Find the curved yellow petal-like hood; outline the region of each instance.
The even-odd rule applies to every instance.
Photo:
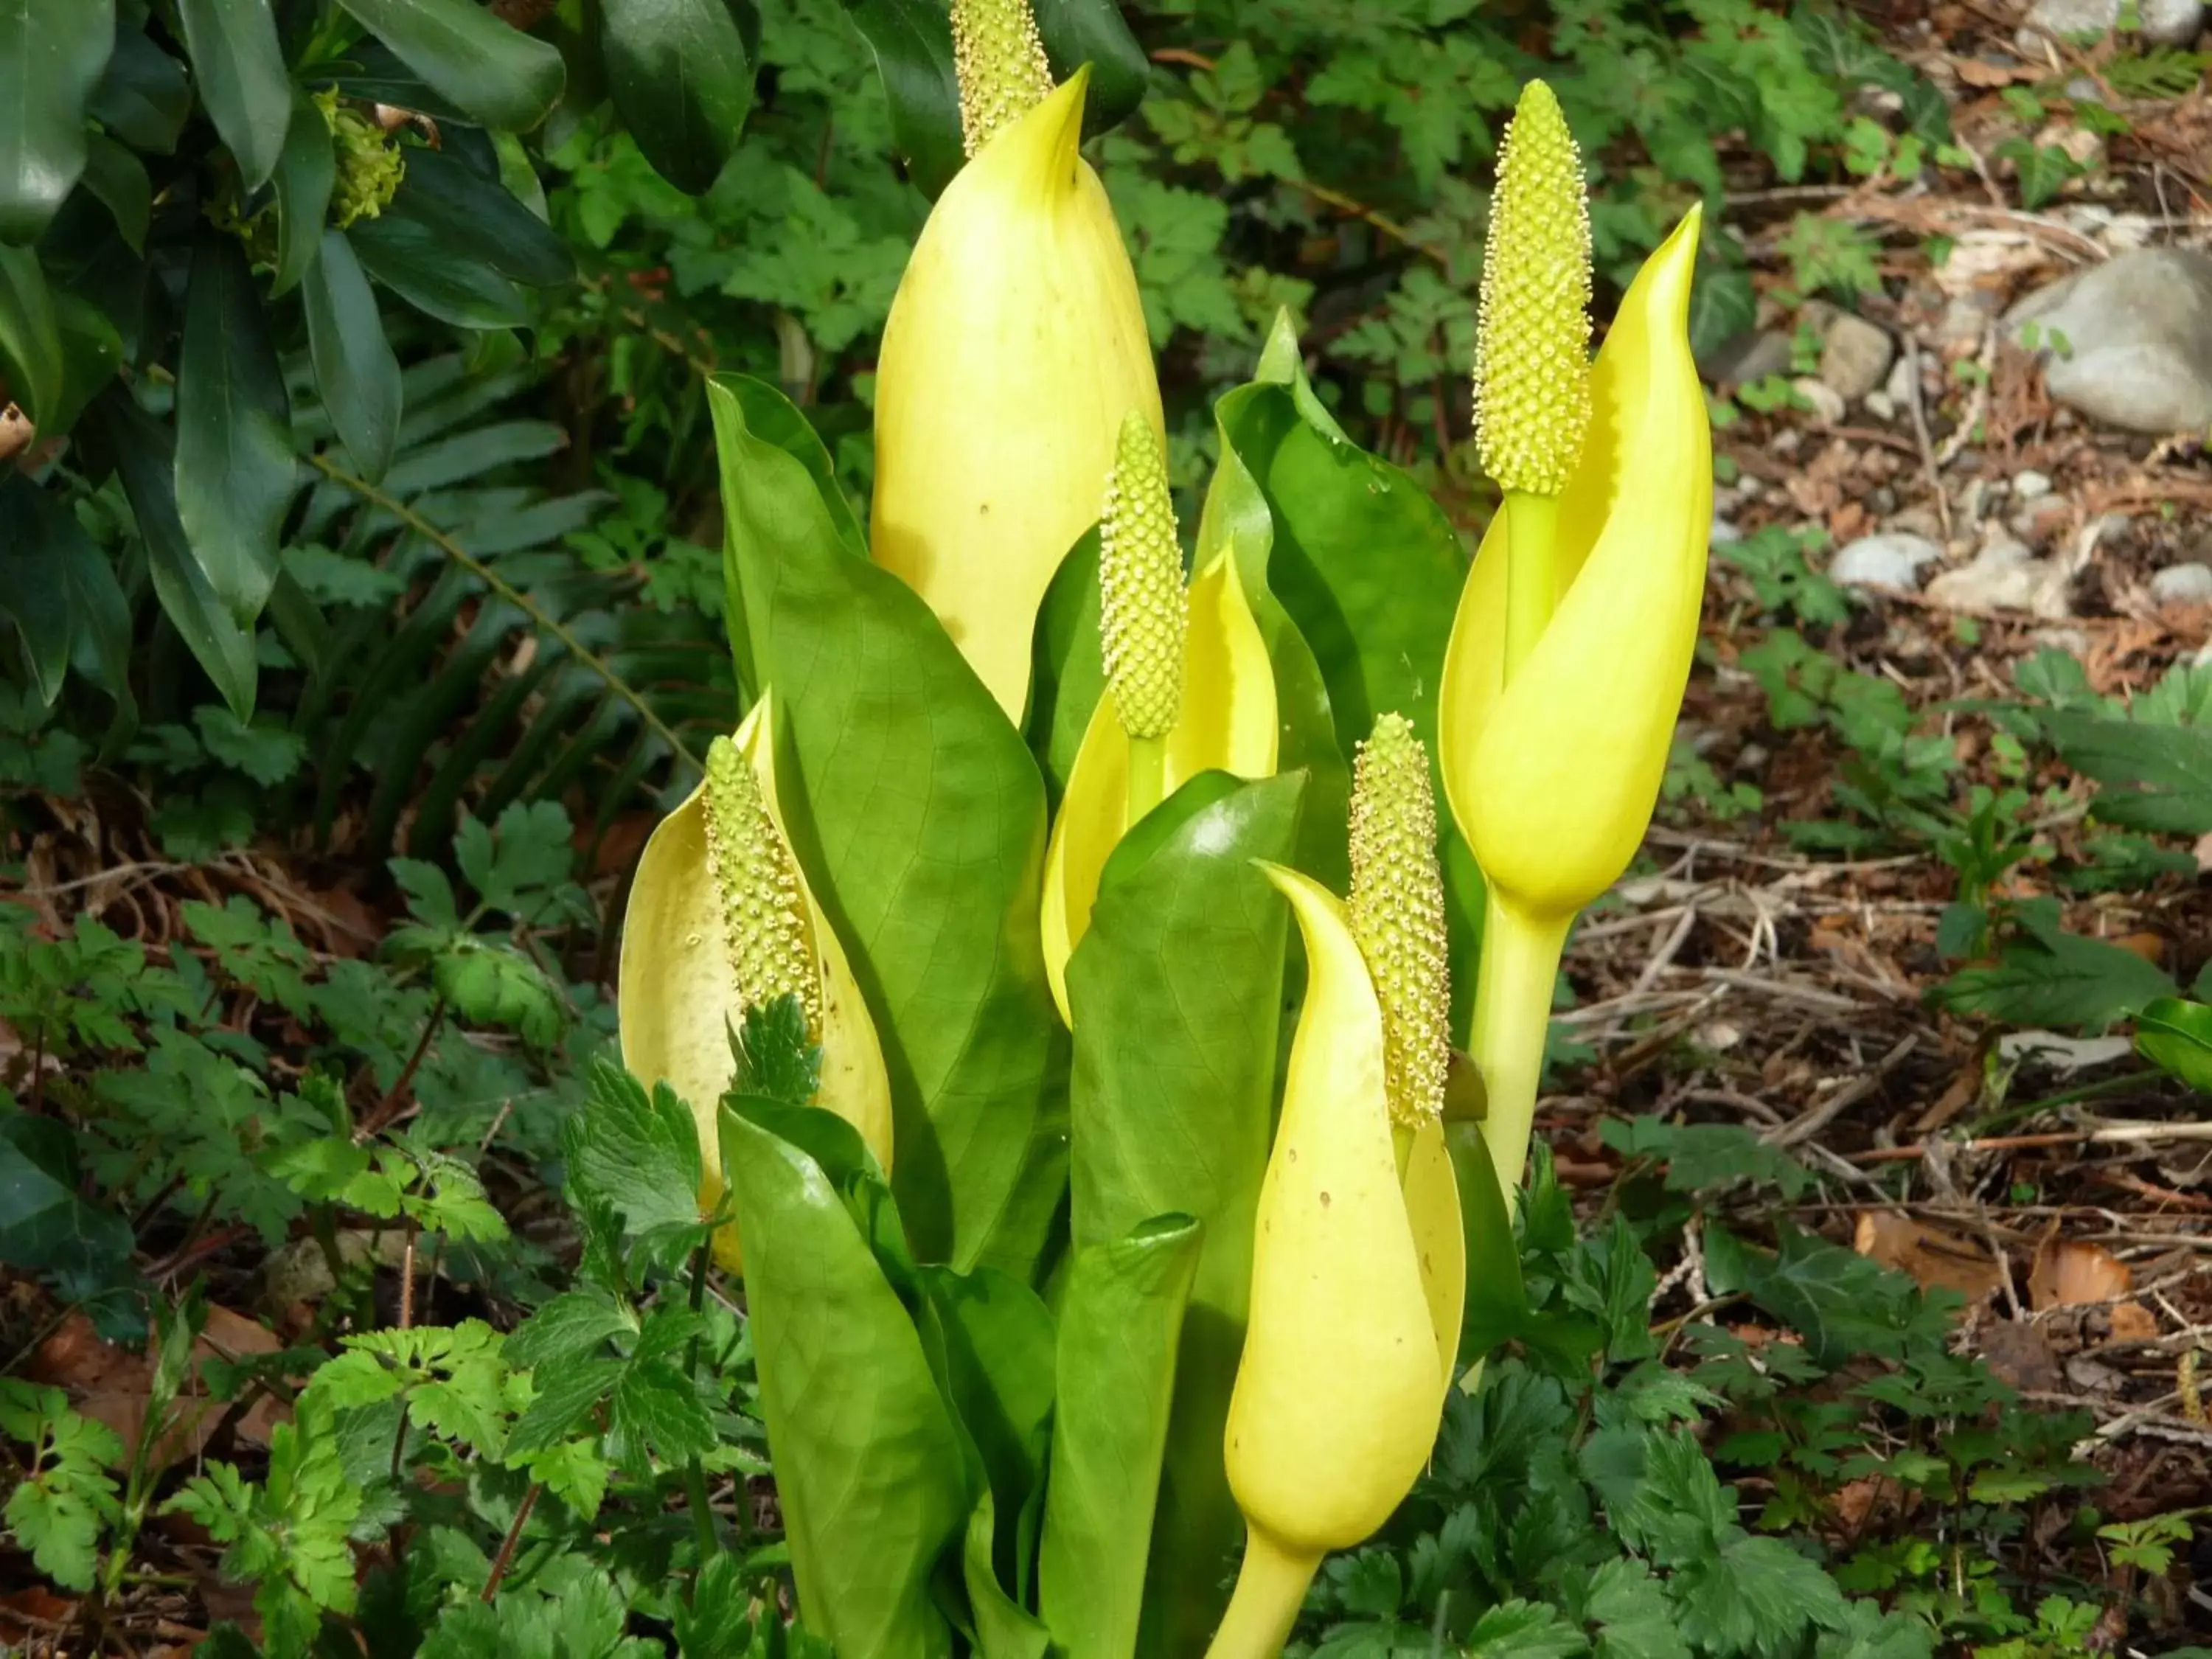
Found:
[[[1500,899],[1530,916],[1564,917],[1596,898],[1626,870],[1651,818],[1694,650],[1711,526],[1711,471],[1710,422],[1687,338],[1687,316],[1700,218],[1693,209],[1637,275],[1595,362],[1592,380],[1593,414],[1581,461],[1560,500],[1556,547],[1561,597],[1549,623],[1509,685],[1504,683],[1506,566],[1512,555],[1504,513],[1495,517],[1475,560],[1457,611],[1440,691],[1440,764],[1452,812]]]
[[[704,783],[657,825],[641,856],[626,908],[619,965],[618,1013],[623,1065],[647,1085],[666,1080],[690,1107],[698,1129],[704,1168],[700,1200],[703,1211],[714,1208],[724,1190],[717,1113],[735,1071],[729,1036],[744,1014],[724,936],[723,905],[708,863]],[[892,1162],[892,1120],[888,1075],[874,1026],[842,945],[801,875],[801,889],[822,979],[822,1073],[816,1103],[853,1123],[887,1172]],[[772,750],[770,698],[764,694],[739,727],[734,741],[757,779],[777,833],[789,842],[778,799]],[[734,1223],[715,1237],[716,1260],[729,1272],[743,1270]]]
[[[1164,433],[1159,397],[1138,287],[1110,204],[1097,176],[1078,154],[1088,73],[1081,72],[994,137],[956,176],[933,210],[896,292],[881,343],[876,391],[876,473],[871,526],[872,557],[919,592],[1012,720],[1020,721],[1028,694],[1035,616],[1065,553],[1093,522],[1124,413],[1135,408]]]
[[[1206,770],[1223,770],[1250,780],[1273,776],[1277,763],[1279,722],[1271,660],[1231,556],[1224,550],[1189,585],[1183,695],[1177,722],[1164,741],[1164,795]],[[1110,691],[1103,691],[1085,732],[1048,842],[1041,919],[1048,976],[1063,1020],[1073,1024],[1066,981],[1067,961],[1086,930],[1106,861],[1127,827],[1128,739],[1115,711]]]
[[[1423,1273],[1423,1249],[1440,1255],[1449,1170],[1439,1177],[1429,1156],[1409,1166],[1406,1183],[1421,1194],[1425,1214],[1418,1236],[1395,1158],[1385,1090],[1382,1017],[1365,965],[1339,901],[1307,876],[1267,866],[1299,922],[1310,966],[1305,1000],[1291,1050],[1281,1117],[1259,1200],[1248,1332],[1231,1402],[1224,1447],[1228,1480],[1249,1526],[1286,1555],[1305,1559],[1355,1546],[1379,1528],[1409,1491],[1431,1453],[1450,1373],[1443,1330],[1456,1345],[1457,1310],[1440,1316],[1452,1272]]]

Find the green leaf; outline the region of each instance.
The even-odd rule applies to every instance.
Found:
[[[71,514],[27,476],[11,470],[0,481],[0,614],[14,623],[32,686],[44,702],[51,704],[61,689],[63,671],[72,663],[121,707],[131,703],[128,678],[131,626],[128,605],[108,557],[90,540]]]
[[[1070,963],[1071,1001],[1078,1012],[1073,1078],[1073,1238],[1079,1249],[1109,1247],[1161,1214],[1194,1216],[1204,1228],[1182,1346],[1147,1592],[1164,1652],[1203,1644],[1222,1608],[1219,1586],[1240,1536],[1239,1517],[1228,1492],[1220,1449],[1249,1299],[1252,1229],[1272,1136],[1288,912],[1252,861],[1286,860],[1296,843],[1306,780],[1296,774],[1249,784],[1210,773],[1188,783],[1117,848],[1107,865],[1090,928]]]
[[[444,246],[438,228],[404,210],[397,195],[392,204],[379,216],[358,220],[348,230],[351,246],[367,273],[416,309],[434,319],[465,329],[487,330],[524,326],[530,320],[530,307],[516,284],[481,262],[453,258]]]
[[[2096,796],[2092,811],[2100,820],[2141,830],[2194,836],[2212,832],[2212,738],[2203,723],[2170,725],[2093,716],[2074,712],[2054,712],[2042,717],[2046,728],[2066,763],[2106,786]]]
[[[36,424],[43,426],[61,400],[64,369],[62,342],[52,300],[37,254],[30,249],[0,246],[0,369],[4,369],[15,398]]]
[[[101,416],[106,447],[114,460],[146,550],[149,574],[163,611],[234,714],[244,721],[252,714],[258,671],[252,631],[240,626],[218,597],[185,540],[176,503],[170,429],[147,415],[125,390],[117,389],[101,399],[96,412]]]
[[[805,449],[767,435],[805,426],[781,395],[757,380],[727,374],[710,380],[728,548],[760,683],[773,688],[790,738],[786,811],[813,890],[846,945],[886,1053],[893,1087],[896,1192],[918,1256],[964,1268],[988,1259],[1022,1277],[1031,1273],[1060,1194],[1064,1127],[1056,1074],[1062,1065],[1037,932],[1044,822],[1042,781],[1022,741],[918,596],[864,558],[848,514],[824,495]]]
[[[92,94],[88,112],[110,134],[139,152],[170,155],[193,104],[191,91],[182,65],[137,28],[118,28],[104,75]]]
[[[747,1252],[745,1289],[761,1395],[798,1591],[799,1618],[842,1652],[899,1659],[949,1659],[952,1636],[930,1592],[940,1560],[960,1534],[969,1510],[958,1436],[908,1315],[817,1163],[746,1116],[747,1101],[721,1113],[723,1155]]]
[[[566,74],[559,50],[517,29],[473,0],[340,0],[343,5],[425,83],[485,128],[526,132],[536,127],[560,98]]]
[[[320,256],[308,270],[302,295],[318,393],[358,473],[371,483],[383,477],[394,452],[403,407],[403,388],[399,364],[386,333],[374,295],[344,233],[332,227],[321,236]]]
[[[1930,999],[1952,1012],[1979,1014],[2021,1025],[2100,1030],[2177,989],[2171,977],[2148,959],[2118,945],[2064,932],[2055,901],[2033,901],[2010,908],[2020,934],[2006,942],[1995,965],[1964,969],[1935,988]]]
[[[270,289],[271,298],[283,296],[298,284],[323,247],[325,223],[336,179],[337,162],[332,134],[322,112],[302,90],[294,92],[295,111],[273,179],[277,219],[277,257]]]
[[[2169,997],[2154,1000],[2143,1007],[2136,1022],[2136,1051],[2192,1090],[2212,1096],[2212,1006]]]
[[[603,1062],[592,1067],[586,1103],[562,1130],[570,1192],[580,1203],[611,1205],[623,1217],[632,1237],[665,1224],[692,1224],[699,1219],[698,1195],[703,1168],[698,1135],[690,1109],[663,1083],[648,1093],[636,1079],[616,1066]]]
[[[260,189],[276,170],[294,112],[294,97],[270,0],[178,0],[178,9],[199,96],[222,140],[229,149],[249,191]]]
[[[1057,1360],[1058,1390],[1039,1571],[1039,1607],[1060,1648],[1073,1659],[1123,1659],[1136,1650],[1155,1509],[1188,1300],[1200,1255],[1201,1224],[1186,1215],[1158,1218],[1118,1241],[1083,1248],[1075,1259],[1062,1302]]]
[[[1045,1659],[1052,1646],[1051,1632],[1006,1592],[994,1561],[993,1541],[999,1530],[994,1495],[988,1489],[981,1493],[971,1514],[963,1543],[961,1571],[975,1630],[974,1650],[977,1659]]]
[[[964,1275],[933,1267],[921,1270],[921,1281],[929,1301],[927,1340],[957,1417],[976,1449],[998,1514],[1018,1519],[1043,1482],[1043,1434],[1054,1402],[1054,1328],[1053,1316],[1034,1290],[1010,1275],[987,1267]],[[1010,1564],[1014,1552],[1009,1547],[1001,1553]]]
[[[0,0],[0,243],[27,245],[36,240],[71,191],[87,164],[86,106],[113,49],[116,33],[113,0]]]
[[[1574,1659],[1589,1650],[1589,1640],[1552,1606],[1515,1599],[1493,1605],[1483,1613],[1467,1638],[1463,1651],[1468,1659]]]
[[[707,191],[734,152],[753,97],[754,67],[759,51],[760,18],[751,0],[601,0],[599,43],[614,107],[647,159],[667,180],[693,195]]]
[[[957,82],[952,55],[948,8],[932,0],[846,0],[847,10],[874,56],[890,106],[894,147],[908,163],[909,175],[927,196],[937,197],[963,162]],[[1127,118],[1142,100],[1149,81],[1149,60],[1128,29],[1115,0],[1036,0],[1032,8],[1056,80],[1063,82],[1085,63],[1092,66],[1084,125],[1086,137],[1109,131]]]
[[[1856,1357],[1901,1358],[1913,1341],[1939,1341],[1947,1328],[1945,1309],[1957,1301],[1954,1292],[1923,1295],[1909,1278],[1784,1221],[1778,1225],[1779,1251],[1771,1255],[1745,1245],[1717,1224],[1708,1229],[1708,1283],[1717,1296],[1745,1291],[1758,1305],[1786,1322],[1804,1338],[1807,1352],[1825,1367],[1838,1368]]]
[[[1094,525],[1072,547],[1057,569],[1040,609],[1034,641],[1032,689],[1026,736],[1046,777],[1048,795],[1055,812],[1093,709],[1105,689],[1097,580],[1098,530]]]
[[[194,251],[175,393],[178,434],[174,467],[176,509],[191,547],[214,591],[242,628],[257,619],[276,576],[283,519],[295,491],[296,469],[283,374],[245,252],[233,239],[207,235]]]
[[[151,184],[144,165],[130,149],[101,134],[93,134],[88,140],[87,161],[82,176],[85,187],[107,207],[124,240],[134,253],[142,254],[151,213]]]
[[[565,242],[500,183],[454,155],[430,149],[410,149],[403,181],[378,222],[393,216],[428,228],[449,259],[481,265],[514,282],[538,288],[559,286],[574,280],[574,265]]]
[[[121,1217],[91,1206],[77,1196],[74,1188],[35,1159],[12,1126],[20,1120],[9,1120],[9,1133],[0,1133],[0,1262],[30,1270],[72,1266],[118,1267],[129,1261],[134,1244],[131,1228]]]
[[[730,1091],[800,1106],[811,1103],[819,1090],[823,1054],[821,1046],[810,1039],[803,1004],[795,994],[787,994],[769,1006],[748,1007],[744,1012],[734,1056],[737,1065]]]

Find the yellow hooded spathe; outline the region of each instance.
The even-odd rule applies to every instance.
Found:
[[[704,781],[655,828],[642,854],[626,908],[619,968],[618,1015],[623,1065],[647,1085],[666,1080],[690,1107],[698,1129],[704,1170],[700,1200],[702,1210],[712,1210],[724,1190],[717,1113],[735,1071],[729,1036],[744,1013],[726,936],[724,901],[708,859],[708,786]],[[892,1120],[888,1077],[874,1025],[836,937],[800,872],[799,883],[814,968],[820,976],[822,1072],[816,1103],[854,1124],[886,1172],[892,1162]],[[773,768],[771,698],[764,693],[737,731],[735,745],[757,781],[775,832],[789,848]],[[742,1271],[742,1259],[733,1224],[715,1237],[715,1257],[727,1271]]]
[[[1506,566],[1512,555],[1502,513],[1485,537],[1458,608],[1440,690],[1441,767],[1452,812],[1499,898],[1530,916],[1564,921],[1606,890],[1629,865],[1653,813],[1695,646],[1712,510],[1710,424],[1686,329],[1700,219],[1694,209],[1638,273],[1595,362],[1591,385],[1592,416],[1581,460],[1560,499],[1555,550],[1559,597],[1550,621],[1509,685],[1504,683]]]
[[[1079,150],[1088,73],[1085,69],[983,146],[948,186],[933,210],[902,278],[884,329],[876,387],[876,475],[871,526],[872,557],[920,592],[1012,720],[1021,720],[1028,693],[1035,616],[1063,556],[1092,523],[1124,414],[1133,408],[1164,432],[1159,397],[1137,284],[1108,197]]]
[[[1204,770],[1222,770],[1251,780],[1274,775],[1280,726],[1271,660],[1231,552],[1224,549],[1190,583],[1180,713],[1164,741],[1163,797]],[[1084,733],[1048,846],[1041,921],[1048,977],[1064,1022],[1073,1024],[1066,981],[1067,961],[1086,930],[1107,859],[1129,825],[1127,787],[1131,741],[1115,710],[1111,690],[1103,690]]]

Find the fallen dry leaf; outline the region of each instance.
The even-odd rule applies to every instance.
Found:
[[[37,1351],[27,1369],[32,1380],[66,1389],[82,1415],[108,1426],[134,1451],[143,1430],[153,1373],[151,1358],[100,1340],[83,1315],[76,1312]],[[202,1452],[228,1411],[228,1401],[207,1397],[198,1374],[199,1362],[277,1352],[283,1344],[260,1323],[219,1305],[212,1305],[194,1349],[194,1371],[180,1391],[151,1456],[158,1469]],[[240,1438],[264,1447],[284,1411],[276,1402],[264,1394],[235,1421]]]
[[[2111,1315],[2111,1337],[2114,1342],[2133,1342],[2154,1340],[2160,1334],[2156,1317],[2147,1309],[2136,1302],[2123,1302],[2113,1307]]]
[[[2128,1295],[2135,1288],[2132,1270],[2101,1246],[2047,1237],[2039,1248],[2027,1282],[2030,1306],[2035,1310],[2114,1302]]]
[[[2168,942],[2159,933],[2144,932],[2119,936],[2109,941],[2112,945],[2137,955],[2154,966],[2162,965]]]
[[[2194,846],[2194,855],[2197,871],[2200,874],[2212,873],[2212,832],[2209,832],[2198,838]]]
[[[2064,1377],[2045,1333],[2039,1325],[2021,1321],[1993,1321],[1979,1330],[1977,1346],[1981,1357],[1997,1376],[2017,1389],[2031,1392],[2057,1392],[2063,1386]]]
[[[1953,66],[1960,82],[1967,87],[1982,89],[2006,87],[2019,80],[2033,81],[2039,76],[2041,70],[2022,64],[1998,64],[1972,58],[1955,59]]]
[[[1933,1228],[1896,1212],[1870,1211],[1861,1212],[1852,1245],[1858,1254],[1908,1274],[1923,1287],[1943,1287],[1958,1291],[1972,1304],[1989,1296],[2002,1285],[2002,1272],[1986,1246],[1974,1240]]]

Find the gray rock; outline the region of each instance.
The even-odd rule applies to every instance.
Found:
[[[1858,401],[1881,386],[1895,354],[1895,345],[1887,331],[1854,314],[1844,312],[1835,316],[1826,330],[1819,365],[1819,379],[1841,396],[1847,404]]]
[[[1846,414],[1845,398],[1837,389],[1822,380],[1812,377],[1802,377],[1792,382],[1793,388],[1807,403],[1815,421],[1825,427],[1841,423]]]
[[[2118,25],[2122,0],[2036,0],[2027,14],[2027,22],[2015,34],[2014,44],[2022,55],[2039,62],[2045,59],[2046,30],[2061,37],[2108,34]],[[2138,0],[2139,33],[2144,44],[2185,47],[2193,42],[2204,23],[2204,0]]]
[[[1937,325],[1938,344],[1947,347],[1970,346],[1978,344],[1984,331],[2000,307],[1997,296],[1979,289],[1949,297]]]
[[[1792,342],[1790,334],[1774,330],[1763,330],[1739,336],[1711,353],[1700,367],[1706,378],[1717,386],[1740,386],[1789,372],[1792,359]]]
[[[2052,482],[2045,474],[2030,470],[2015,474],[2012,481],[2012,491],[2016,499],[2023,502],[2034,501],[2050,494],[2053,487]]]
[[[1898,411],[1894,402],[1885,391],[1879,388],[1866,394],[1863,403],[1867,410],[1881,421],[1887,422],[1895,418]]]
[[[1831,560],[1827,574],[1832,580],[1842,585],[1908,592],[1918,590],[1921,567],[1940,561],[1942,550],[1930,539],[1916,534],[1891,531],[1859,538],[1838,550]]]
[[[2135,250],[2032,295],[2008,313],[2004,324],[2017,338],[2027,324],[2036,324],[2047,388],[2053,398],[2106,424],[2159,435],[2212,426],[2212,254],[2172,246]]]
[[[1742,539],[1742,533],[1735,526],[1717,511],[1712,517],[1709,539],[1710,544],[1717,546],[1736,543]]]
[[[1951,609],[1967,611],[2022,610],[2051,619],[2071,615],[2064,578],[2056,562],[2035,559],[2030,549],[2001,528],[1993,526],[1979,551],[1966,566],[1943,573],[1927,586],[1928,599]]]
[[[2156,572],[2149,581],[2151,597],[2160,605],[2198,605],[2212,604],[2212,567],[2201,562],[2185,562],[2169,566]]]

